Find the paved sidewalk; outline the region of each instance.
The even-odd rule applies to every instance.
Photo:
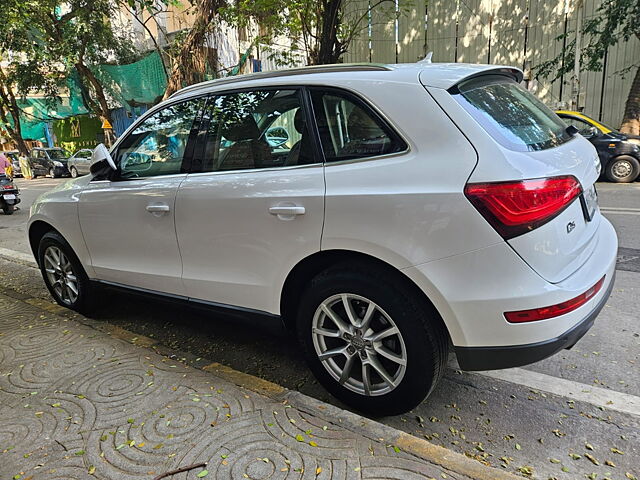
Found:
[[[465,480],[471,478],[516,478],[501,471],[489,469],[476,462],[374,422],[269,383],[214,364],[200,370],[181,364],[148,348],[153,341],[107,327],[36,299],[16,299],[0,293],[0,479],[149,479],[190,464],[204,462],[208,465],[169,477],[182,480],[201,478],[232,479],[355,479],[368,478],[401,479],[428,478]],[[433,457],[439,465],[424,459]]]

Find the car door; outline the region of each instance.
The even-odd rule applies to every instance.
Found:
[[[210,98],[204,112],[201,149],[194,156],[194,170],[180,186],[176,202],[176,228],[183,261],[183,282],[187,293],[192,299],[278,313],[281,288],[288,273],[303,258],[319,251],[324,213],[324,187],[323,168],[308,127],[310,120],[301,89],[281,87],[222,94]]]
[[[31,155],[31,159],[32,168],[34,169],[34,173],[40,175],[46,174],[47,172],[43,166],[44,151],[40,150],[32,150]]]
[[[183,295],[181,278],[182,266],[175,231],[174,207],[177,189],[186,176],[183,166],[190,156],[189,146],[192,128],[199,114],[203,100],[191,100],[172,104],[151,113],[129,130],[113,149],[112,155],[118,167],[111,180],[92,180],[81,195],[79,206],[80,223],[95,273],[100,280],[170,294]]]
[[[91,158],[92,150],[81,150],[75,155],[74,159],[74,163],[78,172],[82,175],[88,174],[90,170]]]

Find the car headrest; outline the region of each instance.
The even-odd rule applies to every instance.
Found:
[[[227,123],[223,129],[223,136],[227,139],[236,142],[246,140],[253,140],[258,139],[260,135],[258,126],[253,116],[249,115],[238,119],[234,122]]]
[[[298,108],[298,109],[295,114],[294,119],[294,126],[298,133],[302,134],[304,130],[305,124],[305,117],[302,108]]]

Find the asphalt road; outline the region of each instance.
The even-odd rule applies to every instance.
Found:
[[[492,373],[465,373],[457,370],[453,357],[443,380],[431,396],[411,413],[378,420],[410,433],[506,470],[526,473],[530,467],[535,478],[576,480],[581,478],[626,480],[640,477],[640,303],[640,184],[622,185],[598,183],[599,200],[602,211],[613,223],[619,235],[620,247],[617,280],[612,296],[593,328],[575,347],[528,367]],[[315,381],[303,362],[293,339],[275,326],[261,325],[217,317],[205,312],[153,301],[126,294],[104,292],[104,306],[93,316],[102,320],[159,340],[163,344],[193,356],[207,358],[338,405]],[[29,206],[37,196],[64,179],[38,179],[31,181],[17,180],[22,196],[21,210],[10,217],[0,215],[0,248],[29,253],[25,229]],[[49,299],[37,269],[0,259],[0,284],[18,291]]]

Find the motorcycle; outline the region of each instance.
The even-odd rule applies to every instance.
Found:
[[[10,215],[14,213],[17,204],[20,203],[19,190],[13,183],[12,179],[3,174],[0,174],[0,207],[6,215]]]

